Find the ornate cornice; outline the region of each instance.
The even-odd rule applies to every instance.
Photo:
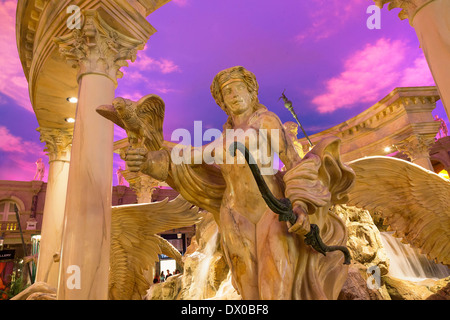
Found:
[[[135,61],[138,50],[143,50],[145,43],[124,35],[118,32],[107,24],[96,11],[91,10],[87,10],[84,15],[84,26],[80,29],[75,29],[68,35],[56,38],[55,41],[60,48],[60,52],[66,59],[69,64],[74,68],[79,68],[78,77],[78,82],[82,75],[93,73],[105,75],[115,82],[117,78],[121,78],[123,74],[120,70],[121,67],[128,66],[127,60]]]
[[[399,8],[403,9],[399,14],[399,19],[403,20],[408,18],[411,25],[414,18],[418,11],[428,4],[436,0],[374,0],[375,4],[381,8],[387,3],[389,3],[388,10],[392,10],[394,8]]]
[[[47,128],[43,128],[41,127],[36,130],[40,133],[40,141],[46,143],[46,147],[44,150],[49,157],[49,162],[56,161],[70,161],[70,152],[72,144],[73,130],[65,129]]]

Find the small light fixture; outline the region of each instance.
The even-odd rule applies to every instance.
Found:
[[[75,104],[79,101],[78,100],[76,97],[68,97],[67,100],[69,102]]]
[[[388,146],[384,148],[384,151],[387,152],[391,152],[391,147]]]
[[[180,239],[182,238],[182,233],[177,233],[177,238]]]
[[[73,118],[68,117],[70,118],[65,118],[65,121],[69,123],[74,123],[75,121],[75,119]]]

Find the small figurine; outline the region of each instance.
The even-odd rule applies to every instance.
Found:
[[[42,160],[42,158],[40,158],[35,162],[36,166],[36,171],[35,175],[33,179],[34,180],[42,181],[43,178],[45,173],[45,165]]]
[[[118,185],[125,185],[124,181],[124,177],[122,173],[122,171],[123,171],[121,167],[119,167],[116,172],[118,181]]]
[[[444,119],[438,117],[438,115],[435,115],[434,119],[436,120],[434,121],[440,121],[440,125],[438,133],[439,134],[439,138],[442,138],[448,136],[448,129],[446,124],[444,120]]]

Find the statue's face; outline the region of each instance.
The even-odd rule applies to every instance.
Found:
[[[248,110],[252,105],[252,100],[251,95],[248,90],[246,84],[242,81],[236,81],[228,84],[222,88],[222,94],[225,105],[229,113],[236,115],[242,114]]]
[[[292,127],[290,129],[290,134],[295,137],[297,137],[298,133],[298,127],[296,126]]]

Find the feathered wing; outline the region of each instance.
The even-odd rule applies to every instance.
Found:
[[[102,105],[98,107],[97,106],[96,110],[100,115],[111,121],[120,127],[126,130],[125,125],[115,109],[114,106],[110,105]]]
[[[178,265],[183,266],[184,264],[181,253],[168,241],[160,236],[156,236],[160,238],[159,241],[159,246],[162,254],[171,257],[175,259]]]
[[[123,299],[141,299],[151,284],[144,276],[144,271],[151,269],[158,260],[158,254],[162,253],[180,259],[175,252],[177,250],[156,234],[168,230],[192,225],[200,221],[201,215],[198,208],[194,207],[180,196],[176,198],[171,201],[167,199],[159,202],[117,206],[112,206],[111,248],[109,290],[110,299],[116,300]]]
[[[419,249],[431,259],[450,266],[450,182],[442,178],[438,175],[419,166],[400,159],[380,156],[381,157],[367,157],[347,163],[354,171],[356,175],[356,182],[354,188],[350,191],[348,204],[365,209],[379,212],[391,228],[396,231],[395,236],[400,237],[413,246]]]
[[[165,110],[165,105],[163,100],[159,96],[152,94],[142,97],[137,103],[136,114],[139,118],[143,124],[142,130],[144,138],[144,143],[149,150],[153,151],[161,149],[162,145],[164,141],[163,134],[163,125]]]

